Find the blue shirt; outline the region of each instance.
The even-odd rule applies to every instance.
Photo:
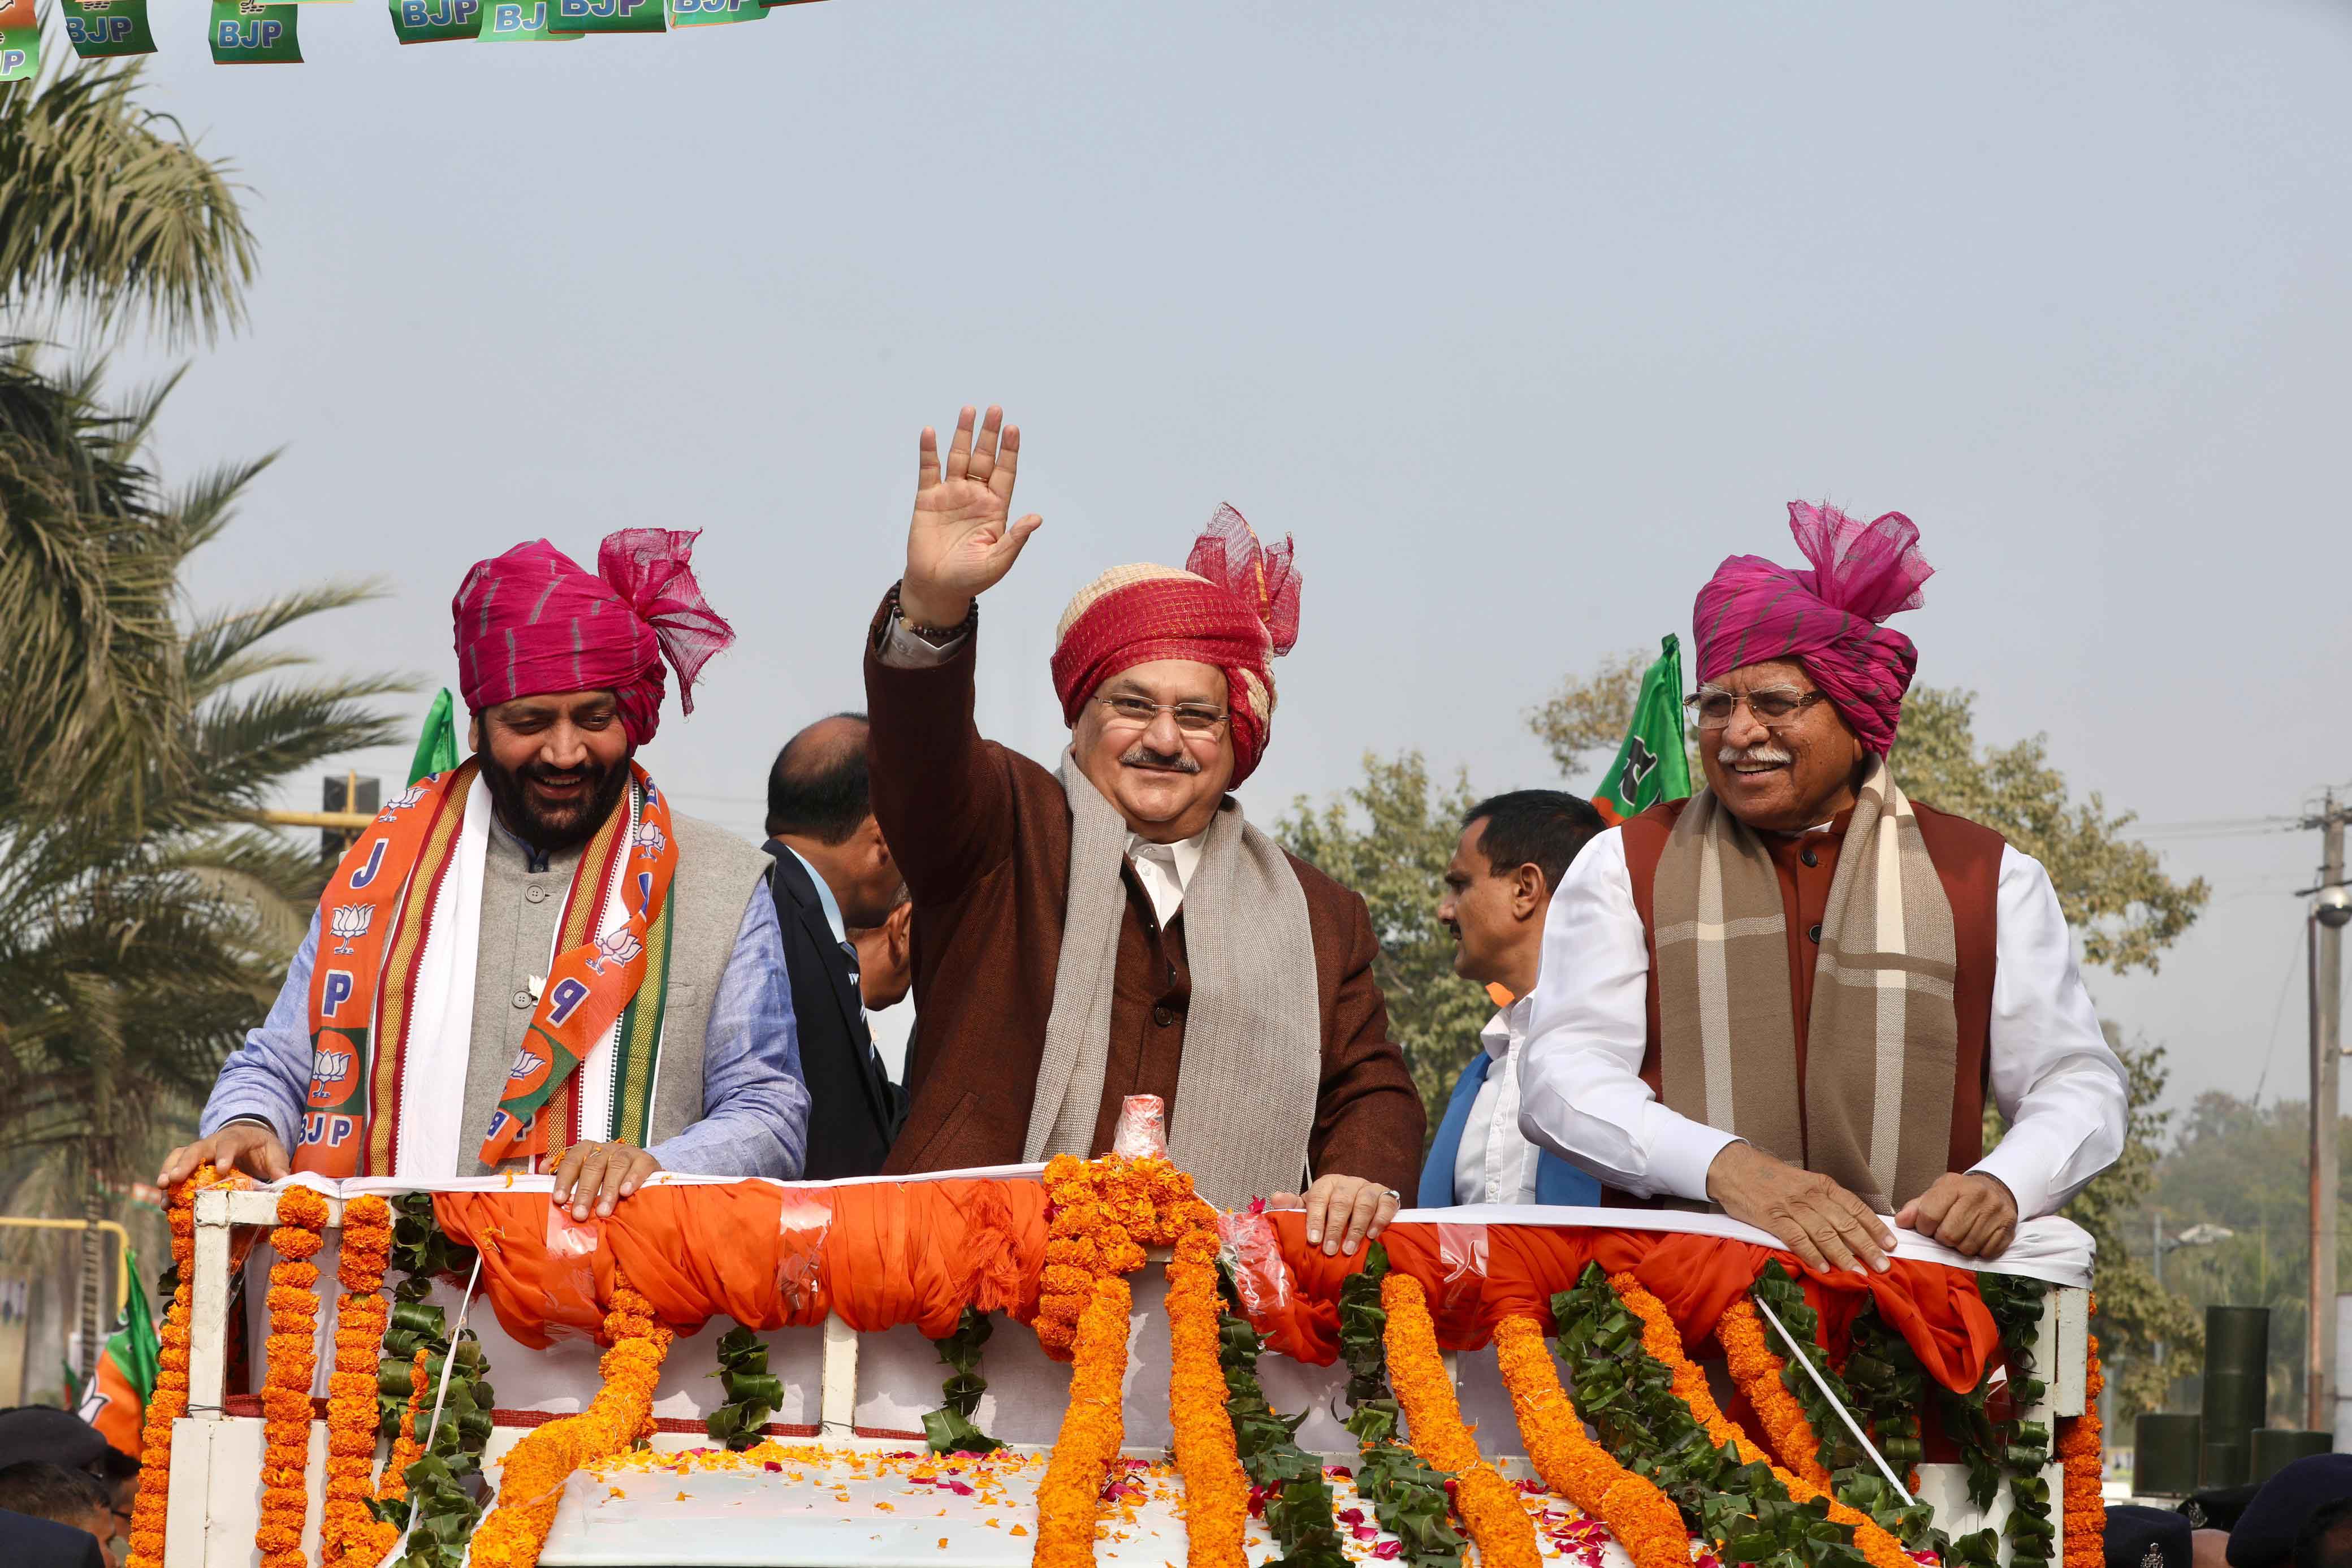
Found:
[[[753,887],[709,1013],[703,1047],[703,1118],[648,1151],[667,1171],[723,1176],[794,1178],[803,1171],[810,1103],[800,1061],[789,981],[772,895],[763,882]],[[205,1136],[234,1119],[253,1119],[272,1127],[289,1154],[297,1144],[312,1065],[308,995],[320,933],[316,910],[284,984],[264,1021],[226,1061],[199,1123]]]

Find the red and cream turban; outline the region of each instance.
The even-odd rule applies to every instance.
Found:
[[[1214,664],[1225,673],[1235,758],[1234,788],[1248,778],[1264,754],[1276,700],[1271,661],[1290,652],[1297,636],[1300,591],[1291,538],[1267,549],[1234,507],[1222,505],[1194,545],[1184,570],[1151,564],[1127,565],[1108,570],[1073,598],[1061,619],[1051,668],[1066,722],[1075,725],[1084,705],[1108,679],[1138,664],[1165,658]]]
[[[542,538],[477,563],[467,573],[451,605],[463,699],[473,713],[531,695],[605,689],[615,691],[622,727],[634,747],[654,737],[666,686],[665,654],[679,674],[682,710],[691,713],[691,686],[705,662],[733,641],[733,632],[705,601],[688,562],[697,532],[637,528],[613,532],[600,545],[597,572],[592,575]]]
[[[1878,624],[1892,613],[1922,606],[1921,586],[1933,571],[1917,549],[1918,530],[1906,516],[1891,512],[1865,524],[1830,507],[1790,502],[1790,530],[1813,570],[1794,571],[1756,556],[1727,557],[1697,596],[1694,615],[1698,678],[1704,682],[1742,666],[1781,658],[1796,657],[1870,750],[1884,757],[1895,741],[1903,697],[1915,673],[1918,654],[1910,638]]]

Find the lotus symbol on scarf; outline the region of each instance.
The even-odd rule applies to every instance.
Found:
[[[658,826],[647,821],[638,828],[635,840],[639,853],[648,860],[657,859],[666,849],[666,839]]]
[[[338,954],[347,955],[354,953],[352,941],[366,935],[370,927],[374,911],[373,904],[340,904],[332,910],[330,920],[330,933],[341,940],[333,951]]]
[[[398,812],[414,808],[424,797],[426,791],[422,786],[412,786],[394,796],[384,805],[378,820],[383,821],[395,821]]]
[[[621,926],[597,939],[597,955],[587,959],[586,964],[592,972],[602,975],[607,963],[625,964],[634,959],[642,952],[642,942],[625,926]]]
[[[350,1075],[354,1056],[351,1052],[319,1050],[313,1052],[312,1080],[315,1083],[332,1084],[342,1082]]]
[[[528,1080],[547,1065],[547,1060],[525,1049],[520,1051],[509,1076],[509,1082],[520,1082]]]

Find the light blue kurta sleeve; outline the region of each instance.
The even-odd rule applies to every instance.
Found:
[[[199,1122],[199,1134],[208,1136],[231,1120],[257,1120],[274,1130],[290,1156],[297,1145],[313,1064],[313,1052],[308,1026],[309,993],[320,928],[315,908],[307,932],[289,964],[285,982],[263,1021],[225,1061]]]
[[[797,1048],[796,1025],[772,894],[764,881],[754,883],[730,959],[720,977],[704,1037],[704,1118],[649,1151],[665,1169],[700,1175],[793,1178],[803,1171],[810,1103]]]

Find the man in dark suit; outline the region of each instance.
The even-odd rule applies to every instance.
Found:
[[[904,1115],[904,1092],[891,1082],[866,1025],[852,929],[885,926],[903,889],[903,878],[876,822],[868,799],[866,717],[845,713],[817,721],[787,741],[775,759],[768,782],[767,851],[776,861],[772,884],[791,985],[803,1067],[812,1107],[804,1176],[811,1180],[870,1176],[879,1171]]]

